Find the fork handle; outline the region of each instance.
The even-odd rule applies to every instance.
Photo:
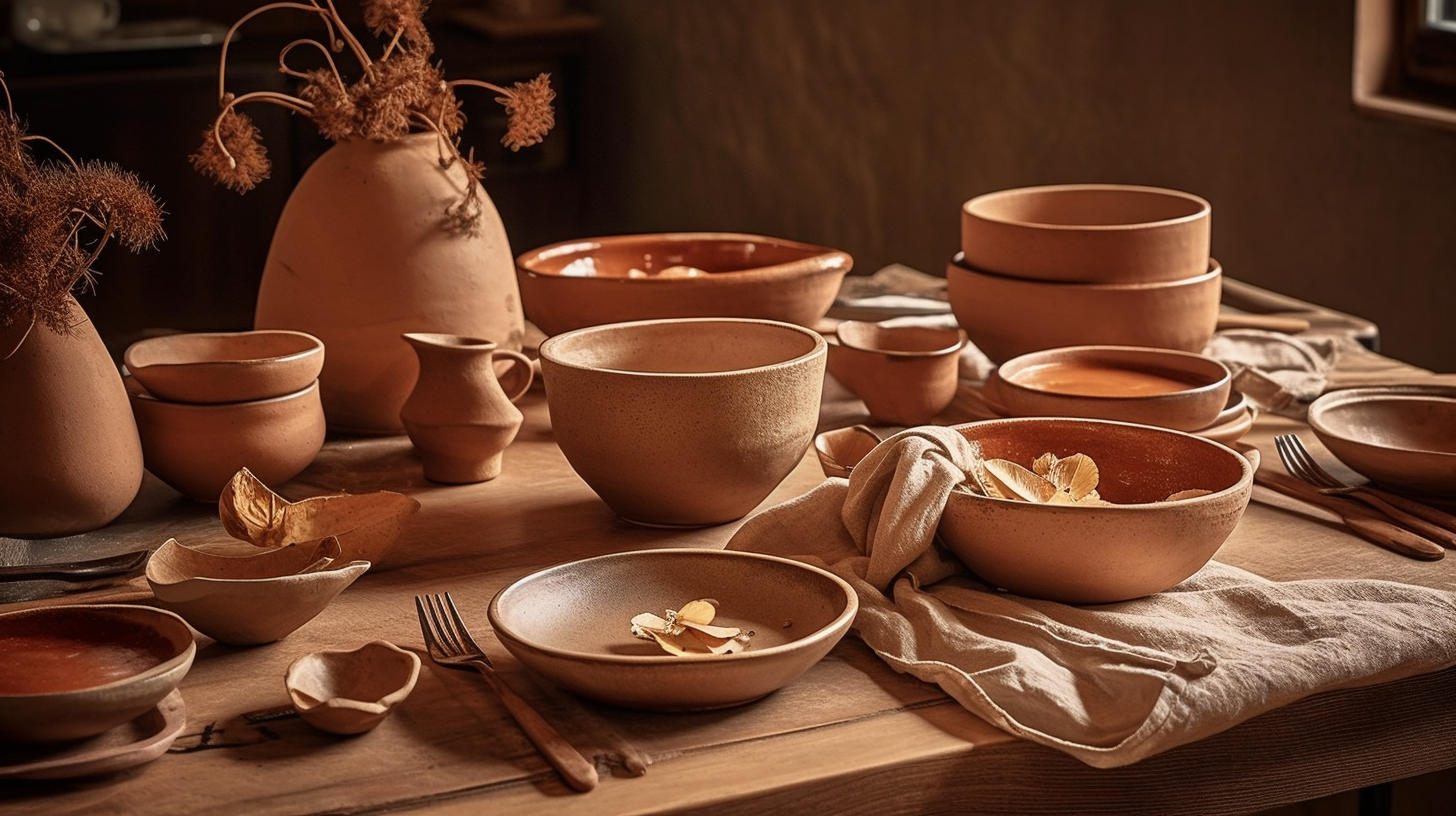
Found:
[[[1342,495],[1357,499],[1382,512],[1393,521],[1420,535],[1431,539],[1448,548],[1456,548],[1456,530],[1434,522],[1423,516],[1406,510],[1366,487],[1355,487],[1347,490],[1336,489],[1330,492],[1334,495]]]
[[[1342,502],[1340,498],[1324,494],[1307,483],[1279,473],[1260,470],[1255,473],[1255,483],[1326,509],[1338,515],[1349,528],[1368,540],[1391,551],[1416,559],[1430,561],[1444,558],[1445,550],[1441,545],[1389,522],[1378,519],[1362,508]]]
[[[500,697],[509,712],[529,739],[572,788],[581,792],[591,791],[597,784],[599,779],[595,766],[578,751],[547,721],[528,703],[507,686],[488,666],[473,664]]]
[[[1377,498],[1409,514],[1423,519],[1441,528],[1456,536],[1456,516],[1420,502],[1370,485],[1358,486],[1357,492],[1363,492],[1369,496]]]

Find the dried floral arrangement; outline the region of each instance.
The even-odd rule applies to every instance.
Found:
[[[31,134],[16,115],[9,89],[0,73],[0,91],[4,91],[5,109],[0,112],[0,245],[0,328],[26,324],[26,337],[35,325],[42,325],[59,334],[68,334],[80,322],[72,312],[72,293],[94,287],[94,263],[113,237],[134,252],[149,248],[164,238],[161,204],[137,176],[112,163],[94,161],[78,162],[48,137]],[[37,161],[30,148],[37,142],[56,152],[59,161]]]
[[[364,23],[384,45],[374,57],[351,31],[332,0],[303,0],[299,2],[270,2],[248,13],[232,26],[223,42],[219,76],[219,115],[204,133],[202,147],[190,158],[196,169],[237,192],[246,192],[268,177],[271,169],[258,127],[238,106],[259,101],[278,105],[312,119],[322,135],[334,142],[358,138],[387,142],[421,131],[438,134],[442,168],[460,161],[473,182],[482,179],[485,168],[472,152],[462,153],[458,136],[465,120],[455,89],[467,85],[493,91],[508,114],[508,126],[501,143],[513,150],[539,143],[555,124],[549,73],[507,88],[477,79],[445,79],[441,67],[432,60],[435,48],[423,21],[429,0],[361,0]],[[261,14],[279,9],[312,13],[323,22],[327,43],[305,38],[289,42],[279,53],[279,71],[300,81],[297,96],[267,90],[235,95],[225,88],[228,47],[241,26]],[[449,207],[445,222],[454,228],[473,232],[480,213],[477,185],[470,183],[462,199]],[[288,57],[300,48],[321,54],[324,66],[305,70],[291,66]],[[348,81],[334,56],[351,56],[358,74]]]

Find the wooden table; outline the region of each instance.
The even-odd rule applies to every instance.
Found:
[[[520,404],[527,418],[498,479],[479,485],[444,487],[426,482],[407,438],[331,439],[312,467],[279,491],[293,499],[330,491],[394,490],[414,495],[423,505],[399,547],[310,623],[275,645],[231,649],[201,638],[197,661],[182,685],[189,725],[169,752],[154,762],[109,778],[55,784],[0,782],[0,813],[280,814],[426,811],[439,814],[778,813],[1073,812],[1232,813],[1271,807],[1456,766],[1456,668],[1376,687],[1320,694],[1209,738],[1121,769],[1097,770],[1050,749],[1013,739],[966,712],[933,686],[894,672],[851,635],[796,683],[755,704],[716,713],[654,714],[619,710],[576,699],[525,673],[487,632],[486,607],[494,593],[519,576],[551,564],[620,550],[671,546],[722,547],[738,525],[690,531],[653,530],[621,523],[574,473],[553,443],[544,395],[534,390]],[[350,648],[377,638],[422,652],[412,595],[450,590],[510,684],[534,703],[579,747],[595,756],[604,779],[590,794],[572,794],[533,749],[479,677],[425,664],[415,692],[398,712],[374,731],[352,739],[324,735],[287,713],[282,673],[297,656],[320,648]],[[1312,577],[1374,577],[1456,590],[1456,558],[1425,564],[1384,552],[1315,515],[1261,492],[1217,558],[1276,580]],[[159,545],[170,536],[192,545],[225,537],[213,508],[188,502],[148,476],[141,496],[124,517],[103,531],[53,542],[2,542],[0,546],[99,549]],[[1370,354],[1344,373],[1353,381],[1409,380],[1424,374]],[[788,500],[824,478],[811,452],[764,504]],[[828,382],[825,425],[862,421],[862,406]],[[1304,427],[1295,420],[1265,416],[1249,436],[1273,460],[1272,436]],[[631,776],[622,765],[632,755],[652,760],[645,775]],[[134,583],[109,597],[145,597]]]

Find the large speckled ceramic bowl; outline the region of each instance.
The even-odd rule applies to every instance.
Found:
[[[735,521],[750,512],[793,470],[808,449],[818,422],[827,344],[817,332],[787,323],[744,319],[693,318],[620,323],[582,329],[546,339],[539,351],[554,440],[577,473],[623,519],[645,525],[683,527],[707,526]]]
[[[1205,273],[1211,245],[1211,204],[1199,196],[1164,188],[1111,184],[1071,184],[1008,189],[978,196],[963,204],[961,244],[967,265],[1001,275],[1035,280],[1092,283],[1145,283],[1195,277]]]
[[[853,260],[846,252],[774,237],[731,233],[657,233],[576,239],[525,252],[515,260],[525,315],[547,336],[592,325],[648,319],[721,316],[768,319],[812,327],[829,309]]]
[[[1205,259],[1205,273],[1168,282],[1117,284],[1051,282],[1003,276],[970,267],[958,253],[947,267],[948,298],[958,322],[973,343],[992,360],[1000,363],[1030,352],[1073,345],[1133,345],[1201,352],[1215,331],[1221,296],[1222,269],[1216,260]]]
[[[1408,386],[1355,388],[1333,391],[1318,397],[1309,407],[1308,422],[1322,444],[1349,467],[1387,489],[1433,497],[1456,499],[1456,387]]]
[[[277,330],[183,333],[143,339],[130,345],[124,353],[125,368],[151,394],[161,400],[208,404],[252,401],[282,396],[303,390],[319,377],[324,361],[324,345],[317,337],[299,331]]]
[[[623,707],[672,711],[722,708],[754,701],[790,683],[821,659],[847,632],[859,607],[856,595],[847,583],[827,571],[795,561],[757,553],[698,549],[659,549],[607,555],[555,566],[520,579],[499,592],[489,604],[489,620],[502,644],[527,668],[580,695]],[[715,624],[754,632],[743,652],[671,656],[655,643],[632,636],[631,618],[646,611],[660,616],[698,598],[716,600]]]
[[[1028,466],[1045,452],[1062,457],[1084,452],[1096,462],[1100,476],[1098,493],[1113,505],[1046,504],[987,497],[961,487],[951,493],[939,526],[940,540],[973,571],[987,582],[1019,594],[1070,603],[1105,603],[1141,597],[1169,589],[1201,569],[1219,549],[1243,516],[1252,492],[1253,467],[1248,459],[1222,444],[1181,432],[1137,424],[1066,418],[1010,418],[954,426],[967,439],[977,441],[986,459],[1006,459]],[[1192,488],[1212,491],[1203,496],[1166,501],[1169,496]]]
[[[94,736],[131,721],[154,708],[177,687],[192,665],[197,650],[192,632],[182,618],[170,612],[146,606],[100,604],[51,606],[0,614],[0,741],[30,743],[69,741]]]

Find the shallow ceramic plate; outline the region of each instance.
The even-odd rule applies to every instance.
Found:
[[[66,779],[112,773],[144,764],[163,755],[186,727],[186,707],[180,691],[174,689],[156,707],[134,719],[89,739],[50,746],[0,747],[0,779]]]
[[[613,554],[559,565],[522,578],[499,592],[489,606],[489,619],[502,643],[528,668],[582,696],[625,707],[667,711],[723,708],[756,700],[793,681],[826,654],[847,631],[857,610],[857,599],[849,584],[826,571],[792,560],[748,552],[689,549],[664,549]],[[673,657],[654,643],[632,636],[630,620],[641,612],[664,613],[697,599],[715,599],[718,611],[713,623],[755,632],[745,651],[721,655],[701,654]]]
[[[1324,394],[1310,405],[1307,421],[1324,446],[1349,467],[1387,489],[1433,497],[1456,498],[1456,387],[1430,386],[1349,388]]]

